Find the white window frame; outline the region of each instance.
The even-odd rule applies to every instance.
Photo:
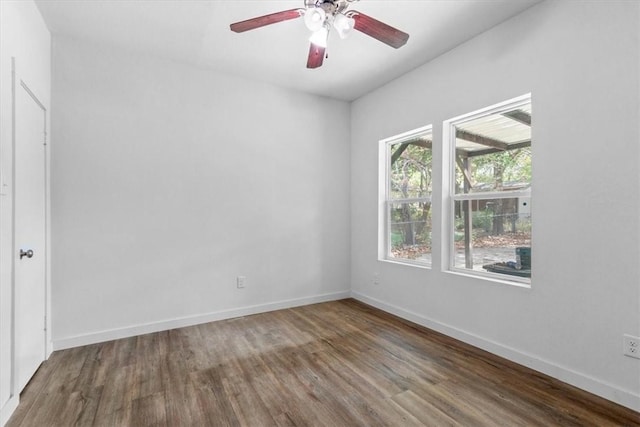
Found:
[[[456,252],[454,238],[455,221],[454,216],[455,202],[467,200],[504,199],[523,197],[531,198],[531,188],[524,191],[483,192],[479,193],[455,194],[456,150],[456,126],[462,123],[497,113],[514,109],[532,103],[531,92],[524,95],[443,121],[443,182],[442,194],[443,198],[442,257],[442,267],[443,271],[529,288],[531,284],[531,278],[523,277],[464,268],[455,266],[455,260]]]
[[[390,148],[392,145],[401,144],[427,133],[431,134],[433,139],[433,125],[427,125],[379,141],[379,182],[378,189],[379,187],[378,232],[378,260],[383,261],[407,265],[425,268],[431,268],[432,261],[420,261],[401,258],[395,258],[390,256],[391,250],[391,242],[389,238],[390,232],[390,206],[394,203],[410,203],[427,202],[431,203],[431,208],[433,213],[432,193],[425,197],[401,199],[391,199],[390,178],[390,172],[389,167],[392,154]],[[433,150],[432,152],[432,175],[433,173]],[[432,254],[434,249],[432,245]]]

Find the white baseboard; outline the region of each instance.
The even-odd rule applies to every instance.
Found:
[[[145,334],[201,324],[215,321],[261,313],[277,310],[336,300],[350,298],[350,291],[332,293],[279,301],[218,311],[214,312],[156,322],[115,329],[101,331],[58,339],[53,341],[53,350],[59,350],[87,345]]]
[[[450,326],[402,308],[365,295],[355,291],[351,291],[352,298],[397,316],[451,337],[542,373],[628,408],[640,412],[640,395],[636,394],[631,391],[622,389],[589,376],[509,347]]]
[[[0,409],[0,426],[4,426],[6,424],[17,407],[19,402],[19,398],[17,395],[13,395]]]

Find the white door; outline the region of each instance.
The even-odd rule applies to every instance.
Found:
[[[15,326],[17,381],[18,393],[23,389],[45,358],[46,262],[46,172],[45,165],[46,112],[43,106],[24,83],[16,79],[15,96],[15,231]]]

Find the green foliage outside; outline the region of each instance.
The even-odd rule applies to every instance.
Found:
[[[431,149],[426,147],[427,141],[423,138],[409,143],[395,144],[390,147],[392,162],[389,170],[390,199],[409,199],[430,198],[432,185],[432,175],[431,171],[432,155]],[[390,242],[393,249],[397,250],[407,247],[419,245],[430,248],[431,238],[431,202],[419,201],[391,203],[390,218],[391,227]]]
[[[472,226],[474,230],[479,229],[483,230],[487,233],[491,228],[494,216],[492,212],[488,209],[484,209],[473,213],[472,218]],[[457,217],[455,220],[455,229],[460,231],[464,230],[464,221],[462,217]]]
[[[402,246],[404,242],[404,236],[402,232],[396,232],[392,231],[391,234],[391,245],[394,249],[395,248]]]
[[[406,143],[404,144],[396,144],[391,146],[391,153],[395,153],[399,149],[403,150],[399,158],[391,165],[390,172],[390,196],[394,199],[399,199],[427,197],[431,194],[432,186],[432,176],[431,172],[432,156],[431,149],[411,144]]]
[[[526,147],[513,150],[494,153],[470,158],[471,166],[472,190],[485,191],[499,191],[504,189],[506,183],[517,183],[521,186],[531,184],[531,147]],[[463,186],[463,174],[458,166],[456,176],[456,182],[460,193]]]

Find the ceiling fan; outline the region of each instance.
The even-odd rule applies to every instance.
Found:
[[[410,35],[355,10],[347,10],[351,3],[359,0],[304,0],[304,8],[291,9],[262,16],[230,24],[230,30],[239,33],[280,22],[294,19],[304,16],[304,20],[307,27],[312,33],[310,40],[310,46],[307,63],[307,68],[317,68],[322,65],[325,57],[329,32],[332,25],[338,34],[343,39],[354,29],[370,36],[396,49],[402,46],[407,42]]]

